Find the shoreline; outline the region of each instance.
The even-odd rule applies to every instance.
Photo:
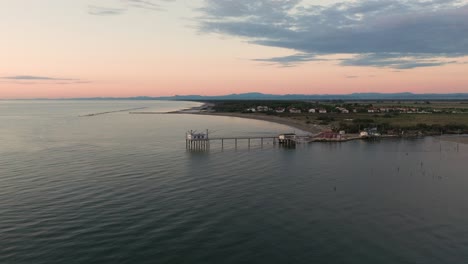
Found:
[[[210,107],[214,107],[214,103],[204,102],[201,106],[170,112],[166,114],[186,114],[208,116],[214,116],[231,117],[248,119],[269,122],[287,126],[293,128],[309,133],[312,135],[332,130],[329,126],[314,124],[306,124],[298,120],[276,116],[272,116],[263,114],[249,113],[239,113],[217,112],[212,111]],[[435,136],[444,141],[464,144],[468,144],[468,135],[460,135],[456,136],[452,134],[444,134],[442,135],[419,135],[415,137]],[[348,134],[349,137],[341,140],[327,139],[319,139],[314,142],[346,142],[361,139],[365,139],[353,134]],[[415,136],[384,135],[385,136],[378,137],[382,139],[391,138],[414,138]]]
[[[219,116],[228,117],[241,118],[269,122],[287,126],[293,128],[306,132],[313,134],[317,134],[326,131],[330,130],[330,127],[313,124],[304,124],[301,122],[276,116],[272,116],[255,114],[230,113],[208,112],[195,112],[193,108],[188,111],[181,110],[183,111],[170,112],[169,114],[187,114],[207,116]]]

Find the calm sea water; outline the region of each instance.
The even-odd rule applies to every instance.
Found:
[[[169,111],[198,105],[189,102],[117,101],[0,101],[0,263],[354,263],[468,263],[468,145],[440,141],[436,138],[331,144],[319,143],[299,146],[295,149],[282,149],[267,143],[263,148],[254,142],[251,149],[242,141],[236,151],[232,143],[227,143],[224,150],[214,143],[210,152],[186,152],[184,137],[186,130],[210,128],[217,136],[272,135],[293,130],[285,126],[258,121],[233,118],[184,115],[130,115],[126,112],[88,117],[77,117],[86,114],[149,106],[145,111]]]

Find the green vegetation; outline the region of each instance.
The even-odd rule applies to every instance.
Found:
[[[344,130],[348,133],[357,133],[367,128],[377,128],[382,134],[415,134],[468,133],[468,102],[464,101],[459,102],[451,101],[421,101],[417,102],[385,101],[345,102],[341,101],[319,102],[287,101],[216,101],[213,109],[217,112],[229,112],[248,113],[260,115],[272,115],[297,120],[309,124],[325,125],[337,131]],[[309,113],[309,109],[326,109],[328,114]],[[268,110],[257,112],[257,106],[266,106]],[[299,109],[303,113],[289,113],[289,109]],[[285,109],[284,113],[277,112],[278,109]],[[349,110],[350,113],[342,113],[343,109]],[[256,109],[251,112],[247,109]],[[375,112],[368,111],[375,110]]]
[[[402,132],[432,134],[449,133],[468,133],[468,114],[401,114],[397,115],[379,114],[361,114],[350,114],[345,116],[341,115],[331,114],[335,119],[336,121],[333,125],[336,130],[344,130],[350,133],[357,133],[363,129],[370,127],[377,127],[379,131],[385,134],[400,134]]]
[[[212,108],[217,112],[237,112],[242,113],[248,112],[247,109],[251,108],[255,108],[258,106],[267,106],[273,110],[266,112],[275,112],[274,110],[278,108],[296,108],[306,112],[311,108],[322,108],[326,109],[330,111],[335,108],[333,105],[316,103],[317,102],[292,101],[244,101],[237,100],[233,101],[212,101],[216,105]]]

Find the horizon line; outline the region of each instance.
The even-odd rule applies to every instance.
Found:
[[[68,100],[101,99],[131,99],[146,98],[149,100],[153,99],[156,100],[185,97],[206,97],[204,98],[223,97],[245,95],[272,96],[280,97],[293,96],[305,96],[303,97],[312,96],[320,97],[329,96],[335,96],[339,97],[341,96],[364,95],[380,95],[384,96],[399,95],[426,96],[428,95],[433,96],[445,96],[464,95],[468,96],[468,92],[442,93],[424,93],[402,92],[391,93],[373,92],[359,92],[353,93],[331,94],[304,94],[300,93],[280,94],[275,94],[256,92],[248,92],[244,93],[236,93],[213,95],[190,94],[178,95],[174,95],[152,96],[145,95],[121,97],[107,96],[79,97],[59,97],[51,98],[47,97],[31,98],[0,98],[0,100]],[[383,98],[381,99],[392,100],[389,98]],[[371,100],[377,100],[380,98],[374,98]],[[409,100],[415,100],[414,99],[407,99]],[[256,100],[253,97],[252,100]],[[466,99],[460,99],[463,100],[468,100]]]

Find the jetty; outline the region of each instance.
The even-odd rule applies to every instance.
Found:
[[[94,113],[83,115],[79,115],[79,117],[92,117],[102,115],[115,113],[124,112],[132,111],[136,110],[140,110],[148,108],[149,107],[137,107],[139,108],[124,109],[111,111],[101,112]]]

